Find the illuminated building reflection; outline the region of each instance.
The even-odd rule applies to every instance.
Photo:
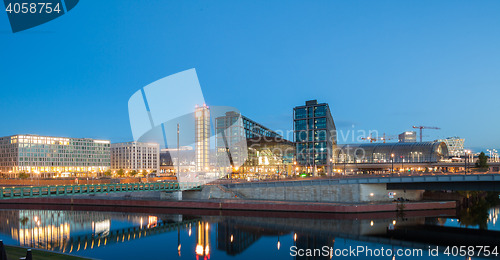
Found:
[[[159,216],[119,213],[75,211],[39,210],[0,210],[0,233],[7,235],[17,242],[19,246],[37,248],[71,253],[72,251],[88,250],[104,246],[110,243],[119,243],[142,238],[154,234],[158,234],[170,231],[178,226],[183,225],[186,227],[196,222],[192,220],[184,222],[176,223],[175,220],[160,220]],[[127,223],[129,226],[111,230],[112,223],[111,219]]]
[[[199,259],[199,257],[203,257],[203,259],[210,259],[210,228],[209,223],[204,221],[200,221],[198,224],[197,231],[197,244],[195,250],[196,255],[196,259]]]

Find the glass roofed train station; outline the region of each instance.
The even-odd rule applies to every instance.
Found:
[[[350,144],[339,145],[334,150],[333,163],[339,168],[347,164],[351,166],[355,165],[355,168],[364,171],[387,171],[391,165],[399,171],[414,170],[422,170],[431,165],[447,159],[449,154],[447,146],[444,142],[436,142],[391,143]]]
[[[448,148],[444,142],[424,142],[416,143],[380,143],[376,144],[372,143],[368,144],[350,144],[340,145],[335,149],[334,156],[336,163],[379,163],[398,162],[421,163],[430,163],[440,161],[448,156]]]

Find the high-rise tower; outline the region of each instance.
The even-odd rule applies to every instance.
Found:
[[[337,142],[336,129],[328,103],[319,103],[315,100],[306,101],[304,106],[298,106],[294,108],[294,129],[296,148],[297,164],[303,167],[306,167],[306,171],[315,175],[332,173],[333,149]]]
[[[210,108],[205,104],[202,106],[197,106],[195,109],[195,154],[196,172],[205,172],[209,170],[210,139]]]

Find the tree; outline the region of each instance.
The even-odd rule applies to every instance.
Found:
[[[108,170],[104,172],[104,176],[109,177],[112,175],[111,170]]]
[[[117,172],[117,175],[121,177],[125,176],[124,175],[124,170],[123,169],[119,169]]]
[[[133,170],[130,172],[130,176],[134,177],[135,176],[137,175],[137,171]]]
[[[29,178],[30,175],[24,172],[20,172],[22,173],[19,173],[19,178],[21,179],[25,179]]]
[[[488,158],[485,154],[484,152],[481,152],[476,163],[476,167],[480,168],[481,169],[487,169],[489,167],[488,164]]]

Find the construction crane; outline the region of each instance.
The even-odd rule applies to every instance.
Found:
[[[395,135],[390,136],[386,136],[386,134],[384,133],[382,138],[380,138],[378,139],[384,142],[382,143],[386,143],[387,140],[391,140],[396,139],[399,137]]]
[[[379,139],[377,138],[373,138],[371,134],[370,135],[369,137],[362,137],[361,140],[369,140],[370,142],[371,143],[375,141],[375,142]]]
[[[386,140],[392,140],[397,138],[399,136],[386,136],[385,132],[383,135],[383,137],[378,137],[374,138],[370,133],[370,136],[368,137],[364,137],[360,139],[365,140],[369,140],[370,142],[370,143],[379,141],[383,141],[383,143],[386,143]]]
[[[440,130],[440,128],[439,127],[435,127],[421,126],[413,126],[413,129],[420,129],[420,142],[422,142],[422,133],[423,129],[429,129]]]

